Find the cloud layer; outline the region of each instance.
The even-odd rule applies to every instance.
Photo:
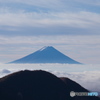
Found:
[[[100,28],[99,30],[100,24],[100,19],[99,21],[100,15],[100,13],[98,13],[98,6],[100,2],[99,0],[95,0],[95,3],[94,2],[93,0],[90,1],[90,0],[85,1],[81,0],[52,0],[54,1],[46,0],[47,1],[42,0],[34,1],[36,0],[31,1],[33,0],[25,1],[27,0],[7,0],[9,1],[0,0],[1,5],[0,8],[0,28],[1,34],[7,35],[7,33],[10,35],[16,35],[16,32],[18,35],[25,34],[36,35],[41,33],[42,34],[83,34],[99,34]],[[95,12],[93,9],[95,4]]]
[[[45,29],[49,27],[59,27],[57,28],[62,27],[64,27],[69,28],[67,27],[76,28],[81,28],[85,29],[92,30],[96,31],[96,34],[98,34],[98,31],[95,30],[99,30],[100,23],[99,18],[100,18],[100,14],[93,13],[89,12],[80,12],[76,13],[60,12],[56,13],[54,12],[50,12],[46,13],[42,12],[41,13],[35,12],[19,12],[13,13],[15,12],[4,11],[8,13],[5,13],[1,11],[0,18],[1,19],[0,22],[1,29],[10,30],[14,31],[15,30],[20,30],[20,27],[23,28],[27,27],[27,29],[30,27],[44,28]]]
[[[94,91],[100,92],[100,70],[99,72],[100,68],[99,65],[76,65],[60,64],[10,64],[12,65],[8,64],[0,64],[0,77],[4,76],[13,72],[15,72],[21,70],[29,69],[30,70],[34,70],[38,69],[38,70],[40,69],[48,71],[58,76],[59,77],[67,77],[75,81],[84,87],[90,90],[96,92]]]

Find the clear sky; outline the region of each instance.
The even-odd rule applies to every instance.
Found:
[[[19,58],[27,55],[28,54],[32,53],[37,50],[43,47],[44,46],[53,46],[68,56],[80,62],[88,64],[100,64],[100,0],[0,0],[0,62],[8,62]]]

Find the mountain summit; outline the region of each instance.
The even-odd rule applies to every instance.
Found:
[[[80,63],[74,60],[63,54],[54,48],[55,47],[50,46],[46,46],[37,51],[29,55],[17,60],[10,62],[11,63],[61,63],[76,64],[80,64]]]

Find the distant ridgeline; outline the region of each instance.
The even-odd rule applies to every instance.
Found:
[[[17,60],[10,62],[11,63],[61,63],[76,64],[81,64],[81,63],[74,60],[60,52],[53,47],[51,46],[47,46],[45,47],[44,47],[41,49],[31,54]]]

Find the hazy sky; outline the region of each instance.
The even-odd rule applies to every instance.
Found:
[[[8,62],[24,56],[33,52],[43,47],[44,46],[54,46],[54,47],[70,57],[74,59],[83,63],[92,64],[100,63],[100,0],[0,0],[0,62]]]

